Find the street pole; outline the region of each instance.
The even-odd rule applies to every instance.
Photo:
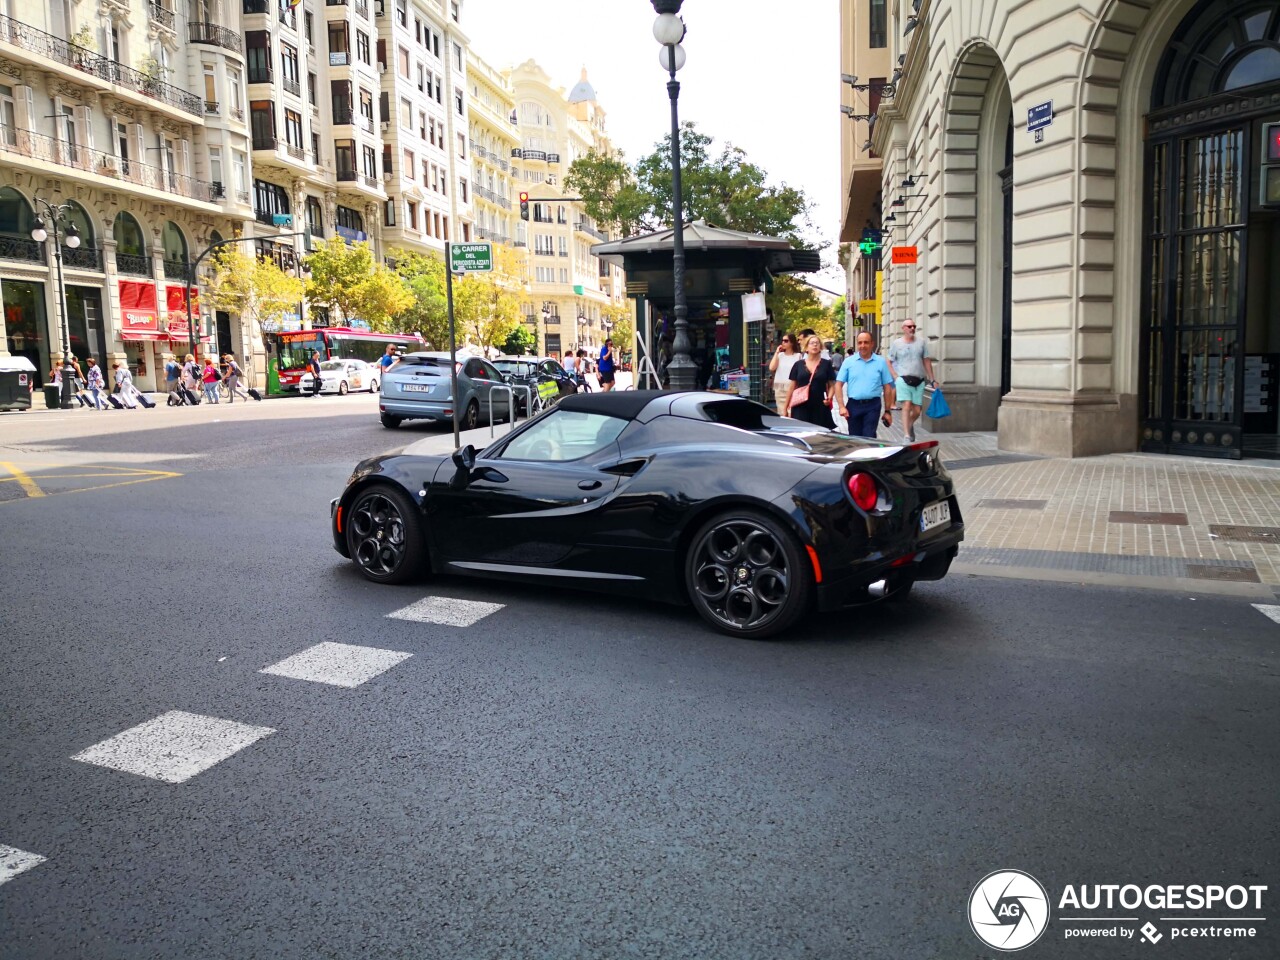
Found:
[[[38,196],[35,201],[42,206],[49,218],[54,244],[54,252],[58,289],[58,302],[61,315],[61,334],[63,345],[61,384],[59,407],[64,410],[73,408],[73,384],[75,369],[71,356],[68,309],[62,263],[62,243],[59,226],[70,207],[69,202],[56,206]],[[33,239],[42,244],[49,238],[42,218],[37,217],[32,233]],[[74,222],[68,221],[67,242],[73,248],[79,247],[80,240]]]
[[[445,248],[447,311],[449,326],[450,368],[452,406],[452,422],[455,450],[461,449],[458,402],[458,386],[456,352],[456,332],[453,293],[453,276],[451,250],[452,242],[446,242]]]
[[[676,73],[683,61],[683,51],[680,44],[685,32],[683,24],[677,17],[683,0],[651,0],[655,10],[659,15],[654,34],[665,49],[665,64],[669,72],[668,91],[671,109],[671,148],[673,199],[673,270],[675,329],[672,359],[668,366],[671,389],[679,391],[689,391],[695,389],[697,366],[691,358],[684,279],[685,263],[678,100],[680,88]]]

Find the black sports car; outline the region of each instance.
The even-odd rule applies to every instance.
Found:
[[[472,446],[448,455],[414,455],[413,448],[360,462],[331,511],[334,547],[372,581],[398,584],[433,571],[582,587],[665,601],[688,600],[715,628],[744,638],[782,633],[815,605],[827,611],[866,599],[868,586],[883,579],[887,596],[904,595],[916,581],[943,578],[963,538],[963,525],[951,479],[940,462],[936,440],[903,446],[852,438],[776,415],[756,402],[720,394],[629,391],[570,396],[477,454]]]

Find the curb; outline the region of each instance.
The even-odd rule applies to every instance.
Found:
[[[966,563],[958,560],[950,566],[949,575],[959,575],[1079,584],[1191,594],[1223,596],[1253,599],[1274,600],[1280,592],[1280,586],[1262,583],[1221,581],[1129,575],[1088,571],[1077,571],[1021,566],[999,566],[990,564]]]

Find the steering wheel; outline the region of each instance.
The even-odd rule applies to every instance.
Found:
[[[528,454],[531,459],[542,460],[560,460],[560,444],[548,436],[540,439],[530,446]]]

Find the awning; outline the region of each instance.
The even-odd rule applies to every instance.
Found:
[[[185,331],[180,333],[162,334],[161,336],[166,338],[172,343],[190,343],[190,338]],[[196,337],[197,342],[208,344],[215,342],[212,336]]]
[[[145,331],[127,330],[121,332],[121,339],[126,342],[133,341],[168,341],[168,333],[154,331]]]

